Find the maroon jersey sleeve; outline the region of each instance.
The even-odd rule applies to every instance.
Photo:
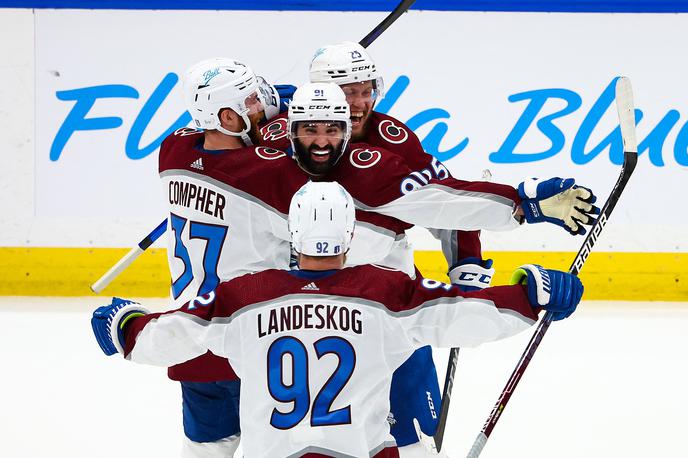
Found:
[[[366,132],[362,141],[371,145],[382,147],[404,158],[410,170],[441,180],[451,177],[449,170],[437,159],[425,152],[417,135],[403,123],[397,119],[382,113],[373,112],[369,121],[369,128]],[[442,250],[450,269],[461,260],[470,257],[482,259],[480,236],[480,231],[448,231],[436,235],[442,242]]]
[[[399,156],[385,149],[365,144],[353,144],[340,160],[337,168],[328,178],[341,182],[354,198],[367,207],[378,207],[389,203],[407,194],[430,184],[463,192],[467,195],[484,195],[493,196],[503,201],[509,201],[514,206],[521,203],[517,190],[511,186],[487,182],[475,182],[459,180],[449,177],[442,180],[426,176],[409,168],[407,163]]]

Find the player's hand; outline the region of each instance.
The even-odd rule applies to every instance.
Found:
[[[496,270],[492,267],[493,261],[490,259],[483,260],[476,257],[469,257],[461,260],[450,269],[448,273],[451,283],[457,285],[461,291],[467,292],[483,289],[490,286],[491,281],[495,271]]]
[[[510,284],[522,284],[527,285],[527,297],[533,307],[539,307],[545,310],[554,312],[552,317],[554,321],[565,319],[573,313],[581,299],[584,289],[583,285],[578,277],[568,273],[555,270],[548,270],[538,265],[530,264],[519,267],[512,276]]]
[[[289,104],[293,98],[293,95],[297,88],[296,86],[292,85],[285,84],[279,85],[274,85],[280,97],[280,109],[282,113],[287,110]]]
[[[124,326],[129,319],[150,313],[139,304],[135,302],[118,298],[113,298],[111,304],[100,307],[94,311],[91,321],[93,332],[100,347],[107,356],[117,353],[124,353]]]
[[[518,193],[522,200],[521,208],[528,223],[549,222],[560,226],[573,235],[586,234],[583,225],[589,225],[595,222],[595,215],[599,214],[601,210],[593,205],[596,199],[590,189],[576,185],[575,180],[571,178],[563,179],[557,177],[546,180],[531,178],[519,184]]]

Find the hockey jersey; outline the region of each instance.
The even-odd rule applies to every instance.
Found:
[[[163,141],[160,153],[160,175],[166,190],[170,211],[168,234],[168,257],[172,279],[172,293],[178,304],[213,290],[218,283],[243,274],[273,268],[288,269],[290,253],[287,215],[291,196],[310,179],[285,152],[261,146],[255,146],[226,151],[203,151],[203,135],[191,129],[180,129]],[[411,224],[440,229],[459,228],[505,230],[518,225],[512,214],[519,197],[513,188],[497,184],[463,182],[450,178],[430,181],[422,187],[412,178],[413,173],[398,156],[381,149],[355,144],[342,157],[332,173],[321,179],[340,182],[351,194],[361,211],[347,259],[350,264],[382,263],[415,275],[412,251],[399,231]],[[209,354],[204,357],[212,361],[212,367],[198,360],[170,369],[170,377],[176,380],[201,382],[232,379],[234,375],[226,362]]]
[[[413,131],[400,121],[383,113],[372,111],[366,123],[367,127],[362,137],[357,142],[385,149],[401,157],[411,171],[417,172],[410,179],[421,185],[434,178],[440,180],[451,177],[450,172],[439,160],[424,151],[420,141]],[[478,231],[460,231],[432,230],[432,234],[441,241],[443,252],[450,268],[459,261],[468,257],[482,258],[481,244]],[[286,151],[290,148],[290,143],[287,137],[287,113],[283,113],[264,124],[260,129],[261,144],[278,149]],[[398,234],[400,242],[403,237],[403,231],[409,227],[403,227]]]
[[[370,264],[340,270],[294,272],[274,270],[243,276],[222,284],[213,292],[195,299],[175,311],[148,315],[131,320],[125,330],[125,357],[134,362],[165,366],[191,359],[210,350],[215,354],[227,357],[242,381],[240,400],[242,441],[245,457],[297,457],[310,452],[330,456],[396,456],[387,418],[392,373],[416,349],[425,345],[448,347],[470,347],[511,336],[531,326],[537,318],[521,285],[495,287],[472,293],[463,293],[456,287],[418,276],[414,279],[398,271]]]

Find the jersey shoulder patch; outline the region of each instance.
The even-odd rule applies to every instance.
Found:
[[[278,118],[260,128],[261,138],[265,141],[273,141],[285,138],[287,137],[287,118]]]
[[[175,136],[184,137],[186,136],[202,134],[204,132],[201,130],[187,127],[183,127],[178,129],[172,134]]]
[[[405,142],[409,137],[409,132],[407,127],[397,120],[387,118],[380,120],[377,126],[378,133],[382,139],[392,144],[400,144]]]
[[[351,150],[349,154],[349,162],[355,167],[361,169],[365,169],[373,167],[381,160],[383,155],[380,150],[369,146],[364,147],[358,147]]]
[[[280,150],[273,148],[259,146],[255,148],[255,152],[257,156],[265,160],[275,160],[287,156],[287,154]]]

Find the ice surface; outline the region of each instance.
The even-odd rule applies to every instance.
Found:
[[[688,447],[684,439],[688,401],[688,304],[584,302],[576,315],[567,321],[553,324],[483,451],[482,457],[687,457]],[[181,428],[181,400],[179,384],[168,380],[164,369],[135,365],[115,356],[107,358],[100,351],[90,329],[91,310],[104,301],[94,298],[4,298],[0,298],[0,348],[4,369],[0,383],[0,457],[28,457],[177,457],[180,448]],[[505,341],[461,351],[446,436],[446,448],[452,458],[465,456],[531,335],[530,331]],[[436,351],[437,372],[444,377],[447,350]],[[165,308],[164,299],[142,301],[153,309]]]

